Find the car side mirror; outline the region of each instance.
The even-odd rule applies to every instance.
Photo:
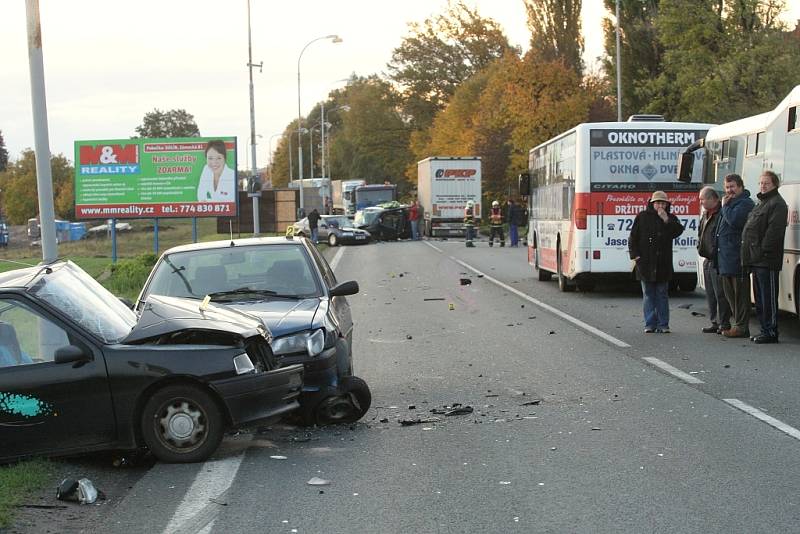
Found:
[[[678,160],[678,174],[677,178],[679,182],[691,183],[695,157],[693,152],[680,152]]]
[[[340,296],[344,296],[356,294],[359,292],[359,284],[355,281],[347,281],[339,284],[330,289],[329,293],[331,297]]]
[[[61,347],[56,350],[54,354],[54,362],[58,364],[78,362],[90,361],[92,356],[83,349],[74,345],[66,345],[68,346]]]

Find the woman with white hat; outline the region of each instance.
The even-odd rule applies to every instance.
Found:
[[[639,213],[634,221],[628,241],[630,258],[635,261],[636,277],[641,281],[643,296],[643,307],[645,327],[644,333],[669,333],[668,286],[673,274],[673,240],[683,232],[683,226],[675,215],[670,213],[670,204],[664,191],[654,191],[645,210]]]

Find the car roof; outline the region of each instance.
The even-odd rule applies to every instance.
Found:
[[[162,253],[165,255],[182,252],[202,250],[209,250],[225,248],[262,245],[282,245],[291,244],[299,246],[303,245],[302,238],[296,237],[290,237],[279,236],[275,237],[263,237],[232,239],[204,242],[186,244],[170,248]]]

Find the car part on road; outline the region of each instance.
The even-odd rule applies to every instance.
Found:
[[[347,376],[342,379],[338,389],[338,393],[322,399],[314,409],[313,414],[314,422],[319,425],[323,425],[355,422],[365,415],[371,404],[371,392],[365,381],[355,376]]]
[[[206,392],[194,386],[180,384],[165,387],[155,392],[146,404],[142,412],[141,425],[142,436],[147,446],[160,461],[175,463],[194,462],[204,460],[212,454],[222,440],[224,423],[221,411],[214,399]]]

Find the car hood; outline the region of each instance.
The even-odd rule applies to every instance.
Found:
[[[231,303],[226,306],[252,314],[264,321],[275,338],[312,328],[316,312],[320,305],[321,299],[316,297],[299,300],[280,299]]]
[[[149,295],[143,307],[136,325],[122,343],[131,343],[163,335],[186,330],[211,330],[238,334],[245,338],[260,334],[268,336],[269,332],[258,318],[238,310],[216,304],[209,304],[205,310],[200,310],[201,300],[155,295]]]

